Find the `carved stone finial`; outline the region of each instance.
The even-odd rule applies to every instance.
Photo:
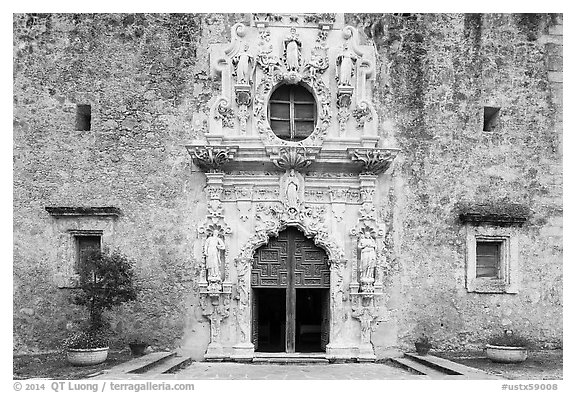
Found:
[[[210,172],[218,172],[221,168],[222,165],[234,159],[234,157],[238,149],[238,146],[229,146],[195,145],[186,146],[195,164],[204,170]]]
[[[348,149],[348,155],[351,160],[362,163],[363,167],[363,173],[373,175],[378,175],[386,171],[390,166],[398,151],[397,149],[371,148],[355,148],[351,149]]]

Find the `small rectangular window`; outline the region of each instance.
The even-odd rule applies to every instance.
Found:
[[[483,131],[493,131],[496,129],[498,117],[500,109],[499,107],[484,107],[484,122]]]
[[[89,131],[91,128],[91,106],[89,105],[78,104],[76,114],[76,130],[85,131]]]
[[[500,264],[501,246],[500,242],[491,242],[479,241],[476,245],[476,278],[499,278]]]
[[[74,238],[76,238],[76,264],[75,268],[76,272],[79,272],[82,265],[84,265],[92,253],[101,250],[101,235],[79,235]]]

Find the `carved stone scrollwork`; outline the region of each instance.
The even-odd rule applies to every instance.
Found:
[[[344,310],[343,303],[348,300],[348,295],[345,288],[344,282],[344,278],[346,267],[348,261],[344,259],[330,260],[330,268],[332,273],[331,278],[332,283],[331,288],[332,309],[333,309],[331,325],[332,332],[332,337],[334,337],[333,344],[341,341],[341,332],[348,316]]]
[[[347,121],[349,120],[351,113],[350,108],[352,100],[353,87],[349,86],[338,86],[337,104],[338,112],[337,116],[339,127],[339,134],[341,135],[345,133]]]
[[[212,293],[210,294],[202,294],[200,300],[200,304],[202,311],[202,315],[209,319],[210,323],[210,342],[205,356],[206,360],[222,360],[225,356],[222,346],[221,329],[222,321],[229,316],[230,310],[230,293]]]
[[[361,129],[361,127],[362,129],[367,121],[371,121],[373,119],[372,114],[372,112],[370,108],[366,103],[361,103],[357,108],[352,111],[352,114],[355,119],[357,123],[357,128]]]
[[[252,259],[246,258],[237,258],[235,261],[238,282],[237,287],[238,288],[237,295],[238,305],[237,320],[240,333],[240,342],[245,343],[249,342],[250,336],[249,334],[250,330],[250,315],[249,311],[250,307],[249,284],[250,277],[249,275],[250,267],[252,263]]]
[[[217,172],[221,170],[222,165],[234,159],[236,153],[238,149],[238,146],[223,146],[201,145],[193,145],[189,146],[186,146],[195,164],[205,171],[210,172]]]
[[[301,212],[295,215],[291,214],[289,210],[280,205],[274,204],[264,204],[260,203],[256,205],[256,215],[255,219],[254,232],[240,251],[240,257],[251,258],[255,250],[260,246],[267,243],[270,236],[277,236],[279,232],[289,226],[295,226],[304,232],[306,236],[313,239],[315,244],[323,248],[327,253],[328,259],[341,259],[345,256],[341,245],[331,236],[325,223],[325,217],[326,209],[321,206],[304,206]]]
[[[363,174],[379,175],[387,170],[398,153],[398,149],[368,148],[356,148],[354,149],[348,149],[348,155],[351,160],[362,163],[363,167]]]
[[[234,110],[230,106],[228,99],[224,98],[220,98],[220,99],[215,111],[214,118],[217,120],[221,120],[222,127],[229,128],[234,128]]]
[[[358,361],[374,361],[375,357],[374,350],[371,341],[371,335],[378,323],[389,320],[390,318],[390,313],[385,307],[381,308],[380,304],[382,300],[382,294],[360,294],[351,294],[352,310],[352,316],[360,322],[361,332]]]
[[[270,146],[266,148],[267,153],[274,164],[278,167],[285,170],[289,170],[293,169],[299,171],[309,166],[313,162],[314,162],[321,148],[317,146]]]

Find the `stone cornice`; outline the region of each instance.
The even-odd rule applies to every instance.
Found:
[[[527,221],[527,217],[519,215],[495,214],[481,214],[470,212],[466,213],[460,213],[459,218],[462,223],[467,223],[475,225],[483,225],[508,226],[517,225],[521,226]]]
[[[521,226],[526,222],[530,213],[530,209],[525,205],[503,201],[491,201],[493,202],[473,203],[458,203],[457,208],[459,219],[463,224],[482,225],[509,226],[516,225]]]
[[[117,217],[121,215],[120,209],[115,207],[53,207],[45,207],[45,210],[51,215],[55,217],[76,216],[108,216]]]
[[[377,175],[383,173],[387,170],[398,153],[400,149],[380,148],[349,148],[347,150],[349,158],[353,161],[361,163],[363,167],[362,173],[366,174]]]
[[[186,147],[194,163],[206,172],[213,172],[220,171],[222,166],[228,162],[233,160],[238,150],[238,146],[226,146],[204,145],[187,145]]]

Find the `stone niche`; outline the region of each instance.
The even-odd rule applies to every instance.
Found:
[[[204,358],[208,360],[234,359],[248,362],[254,357],[252,306],[251,269],[255,251],[287,227],[296,227],[326,253],[330,267],[330,329],[326,355],[329,359],[371,361],[375,359],[371,333],[378,323],[390,319],[386,305],[383,273],[386,269],[384,238],[386,226],[375,214],[374,201],[377,178],[388,170],[399,150],[382,144],[377,132],[378,120],[372,101],[372,87],[375,76],[375,51],[372,45],[362,43],[357,29],[343,24],[343,16],[334,14],[294,15],[253,14],[250,24],[237,23],[231,27],[230,42],[210,46],[210,71],[212,76],[221,80],[221,92],[212,103],[208,127],[203,137],[186,146],[194,163],[206,173],[208,213],[197,229],[203,245],[194,256],[204,262],[205,273],[200,277],[201,309],[211,326],[210,343]]]

